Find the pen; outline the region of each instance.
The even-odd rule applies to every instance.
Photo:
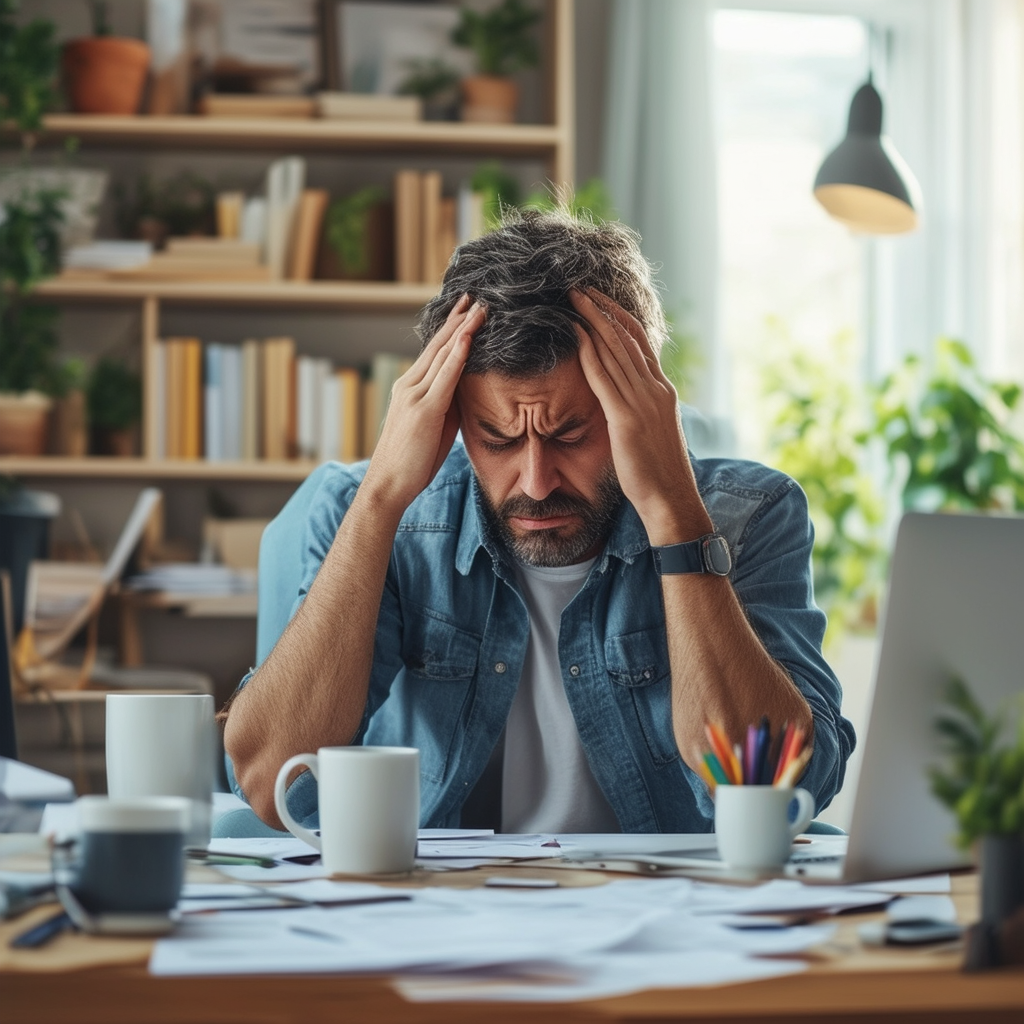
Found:
[[[221,853],[210,851],[189,851],[187,858],[210,865],[237,866],[256,866],[266,868],[271,868],[277,866],[277,861],[271,858]]]
[[[743,770],[745,784],[755,784],[757,780],[756,771],[756,759],[758,735],[758,729],[752,724],[748,725],[744,750],[744,757]]]
[[[67,913],[62,910],[52,916],[12,938],[9,943],[10,947],[22,949],[29,948],[38,948],[44,945],[63,931],[74,926]]]
[[[765,780],[765,769],[770,739],[770,725],[767,716],[763,716],[757,732],[754,774],[752,780],[754,784],[767,784],[770,780]]]

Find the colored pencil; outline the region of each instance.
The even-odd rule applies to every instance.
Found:
[[[723,769],[725,770],[727,777],[726,781],[738,785],[741,780],[734,776],[732,765],[733,756],[726,738],[720,727],[707,723],[705,727],[706,733],[713,751]]]
[[[812,755],[813,748],[805,747],[798,756],[790,760],[780,779],[775,785],[781,788],[787,788],[796,785],[804,771]]]
[[[744,784],[756,784],[756,770],[758,731],[755,725],[748,725],[744,750]]]
[[[773,778],[773,784],[777,782],[789,758],[795,729],[794,723],[787,723],[780,748]]]
[[[770,739],[770,726],[768,718],[763,716],[757,731],[755,761],[752,784],[766,784],[764,777]]]
[[[721,784],[729,784],[730,781],[717,756],[713,752],[709,752],[704,755],[704,765],[716,783]]]

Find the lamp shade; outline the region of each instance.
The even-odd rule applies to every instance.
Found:
[[[912,172],[886,137],[882,136],[882,99],[869,81],[857,90],[851,103],[846,137],[824,160],[814,181],[814,195],[832,217],[856,231],[872,234],[894,234],[910,231],[917,227],[921,205],[920,188]]]

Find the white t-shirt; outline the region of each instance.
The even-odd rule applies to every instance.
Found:
[[[583,563],[559,568],[516,565],[516,570],[530,616],[530,633],[522,676],[506,724],[502,785],[502,831],[522,833],[609,833],[621,831],[615,815],[590,770],[564,690],[559,664],[558,645],[561,613],[583,585],[594,563],[593,559]]]

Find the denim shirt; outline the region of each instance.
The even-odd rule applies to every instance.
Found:
[[[477,484],[463,446],[458,441],[434,480],[405,511],[395,539],[379,613],[367,702],[355,744],[417,746],[421,757],[421,822],[424,827],[456,827],[463,803],[483,771],[505,725],[522,670],[529,633],[528,613],[505,548],[488,534]],[[661,589],[644,527],[634,508],[625,501],[606,544],[583,586],[562,613],[558,642],[561,677],[589,765],[625,832],[707,832],[713,829],[713,803],[705,783],[682,761],[673,735],[670,666]],[[840,715],[841,687],[820,652],[826,618],[814,603],[810,565],[813,535],[804,494],[793,479],[757,463],[728,459],[692,459],[699,491],[717,530],[728,539],[733,561],[731,583],[758,638],[804,695],[814,716],[814,753],[802,782],[822,809],[839,789],[855,741],[852,725]],[[308,521],[303,578],[296,609],[308,591],[364,475],[367,463],[331,466],[313,500]],[[315,822],[315,793],[289,793],[289,806],[297,817]]]

